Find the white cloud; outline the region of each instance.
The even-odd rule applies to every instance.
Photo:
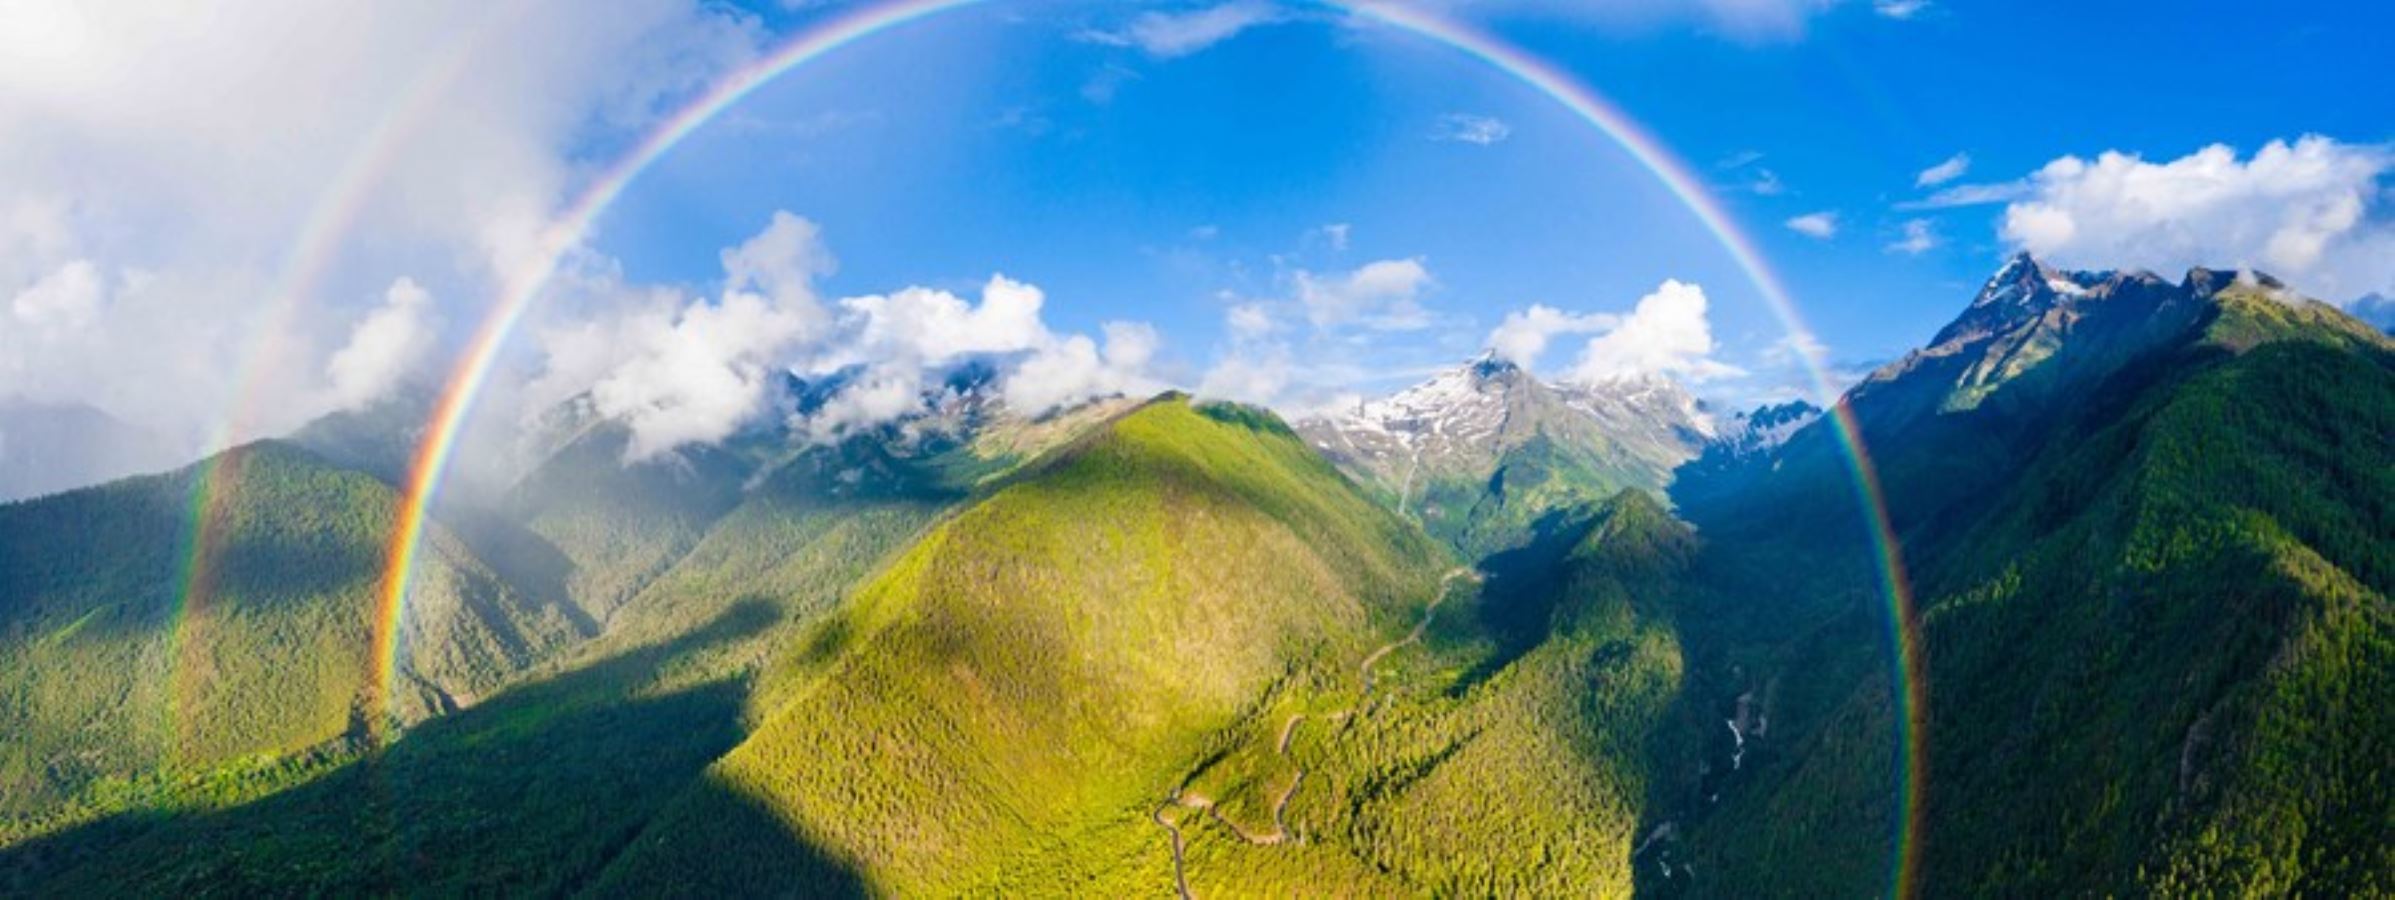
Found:
[[[1888,251],[1917,256],[1940,245],[1942,241],[1933,221],[1916,217],[1901,224],[1902,235],[1899,239],[1885,246]]]
[[[632,432],[626,461],[638,462],[692,443],[712,443],[728,436],[759,413],[781,359],[807,339],[820,336],[827,316],[812,284],[833,265],[814,224],[785,212],[777,212],[763,232],[721,255],[726,273],[725,291],[717,301],[647,307],[626,319],[613,339],[622,354],[589,389],[595,411],[623,422]]]
[[[881,367],[862,372],[839,392],[828,399],[807,424],[818,434],[829,435],[890,421],[921,408],[924,401],[924,371],[915,367]]]
[[[1035,349],[1051,338],[1041,316],[1046,296],[1039,288],[996,274],[985,283],[978,306],[948,292],[913,286],[891,294],[849,298],[840,301],[846,320],[854,324],[830,361],[835,366],[899,359],[913,364],[939,366],[973,355],[1005,353]]]
[[[1168,59],[1194,54],[1254,27],[1281,21],[1287,15],[1276,6],[1262,0],[1234,0],[1219,5],[1178,12],[1151,11],[1140,14],[1118,30],[1093,30],[1082,32],[1081,38],[1095,43],[1136,48],[1154,57]]]
[[[1143,323],[1111,322],[1103,326],[1105,341],[1102,351],[1088,336],[1074,335],[1053,341],[1023,361],[1003,382],[1003,394],[1010,409],[1035,414],[1090,397],[1116,394],[1135,395],[1159,391],[1162,384],[1146,374],[1162,342],[1153,327]]]
[[[1268,351],[1232,353],[1221,358],[1203,375],[1196,392],[1199,396],[1262,405],[1274,405],[1284,397],[1296,376],[1295,367],[1286,348],[1274,348]]]
[[[1103,344],[1085,335],[1054,333],[1043,320],[1045,294],[1039,287],[995,274],[984,284],[978,305],[944,291],[915,286],[887,294],[839,300],[840,316],[830,336],[802,356],[795,366],[811,373],[853,372],[852,380],[807,426],[821,436],[881,423],[919,406],[937,374],[969,360],[997,364],[1000,395],[1017,412],[1034,415],[1084,399],[1115,394],[1133,395],[1160,391],[1163,383],[1151,374],[1162,343],[1155,329],[1143,323],[1113,321],[1102,325]]]
[[[1616,327],[1590,340],[1566,378],[1584,383],[1647,375],[1667,375],[1698,382],[1737,376],[1742,371],[1712,358],[1716,348],[1708,317],[1708,301],[1700,286],[1667,279],[1653,292],[1641,298],[1629,315],[1622,317]]]
[[[1915,182],[1917,189],[1941,185],[1959,178],[1968,171],[1970,164],[1969,156],[1965,153],[1958,153],[1951,157],[1918,173]]]
[[[1321,275],[1301,270],[1294,275],[1297,298],[1313,325],[1324,328],[1355,324],[1378,330],[1410,330],[1428,326],[1430,317],[1420,304],[1421,297],[1435,281],[1421,259],[1395,259],[1372,262],[1350,272]]]
[[[384,303],[359,322],[346,344],[332,355],[326,367],[335,408],[358,409],[380,398],[421,365],[434,349],[435,327],[431,295],[411,279],[401,278],[388,286]]]
[[[2384,179],[2395,166],[2395,152],[2384,146],[2345,144],[2317,135],[2293,142],[2273,141],[2245,160],[2227,146],[2215,144],[2173,161],[2155,163],[2131,154],[2105,152],[2092,161],[2063,156],[2026,178],[2025,194],[2006,208],[1999,231],[2006,242],[2062,265],[2091,268],[2146,268],[2170,273],[2194,266],[2255,268],[2272,273],[2305,293],[2341,301],[2395,287],[2395,224],[2386,213]]]
[[[1787,228],[1809,237],[1826,240],[1836,236],[1839,224],[1839,215],[1834,211],[1820,211],[1790,218],[1783,223]]]
[[[1432,134],[1433,140],[1469,143],[1482,146],[1489,146],[1506,140],[1511,134],[1511,127],[1502,120],[1491,116],[1463,113],[1449,113],[1440,118]]]
[[[1259,302],[1249,302],[1235,305],[1226,313],[1226,324],[1234,339],[1249,340],[1260,338],[1278,330],[1278,323],[1266,305]]]
[[[2024,181],[1954,185],[1940,190],[1926,198],[1901,202],[1895,205],[1897,209],[1909,211],[1947,209],[2009,202],[2027,195],[2030,186]]]
[[[697,0],[627,0],[594,17],[561,0],[506,4],[460,0],[354,5],[297,0],[240,0],[198,5],[35,1],[10,5],[0,44],[0,222],[0,301],[12,301],[60,271],[84,286],[94,319],[78,326],[58,306],[42,328],[0,327],[0,393],[89,404],[196,446],[234,407],[255,412],[257,421],[235,420],[235,440],[281,431],[323,412],[337,396],[330,363],[382,287],[406,274],[443,301],[479,309],[584,169],[583,147],[645,126],[662,103],[752,56],[762,33],[752,18]],[[235,381],[257,371],[255,396],[234,398]]]
[[[1900,20],[1910,20],[1926,10],[1932,5],[1930,0],[1873,0],[1873,11],[1883,17]]]
[[[19,292],[10,302],[10,310],[19,328],[53,332],[82,328],[90,324],[99,310],[104,292],[101,276],[89,260],[77,259],[66,263]]]
[[[1349,249],[1352,229],[1351,223],[1329,223],[1318,228],[1316,232],[1333,251],[1343,252]]]
[[[1534,367],[1554,338],[1571,334],[1593,334],[1613,329],[1621,323],[1620,317],[1602,313],[1576,314],[1540,304],[1535,304],[1527,309],[1510,312],[1486,340],[1487,347],[1499,357],[1525,367]]]

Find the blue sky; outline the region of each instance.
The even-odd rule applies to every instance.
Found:
[[[639,276],[703,280],[716,274],[715,254],[783,208],[817,221],[842,265],[831,285],[855,293],[921,283],[965,290],[995,270],[1045,287],[1056,327],[1085,330],[1121,317],[1154,322],[1176,361],[1199,370],[1226,345],[1226,299],[1286,296],[1294,272],[1334,273],[1380,259],[1419,259],[1433,277],[1424,329],[1344,336],[1355,359],[1393,381],[1475,350],[1505,313],[1537,302],[1574,311],[1623,311],[1667,277],[1704,286],[1721,358],[1755,374],[1711,389],[1736,399],[1770,391],[1789,378],[1762,357],[1784,334],[1714,240],[1620,150],[1505,74],[1413,35],[1361,31],[1304,9],[1172,59],[1088,39],[1135,17],[1112,6],[1050,5],[965,11],[882,35],[791,74],[683,147],[611,214],[599,245]],[[2395,104],[2385,90],[2387,40],[2348,4],[2293,5],[2261,15],[2238,5],[1928,4],[1901,18],[1852,2],[1800,15],[1798,27],[1754,33],[1706,15],[1588,20],[1537,8],[1501,8],[1482,20],[1494,32],[1553,61],[1619,103],[1707,177],[1788,282],[1833,359],[1851,368],[1902,353],[1947,321],[2012,244],[1998,237],[2001,205],[1905,209],[1941,187],[2014,181],[2061,156],[2123,151],[2159,164],[2220,142],[2248,155],[2266,142],[2319,133],[2354,145],[2388,142]],[[1452,140],[1457,121],[1501,122],[1501,141]],[[1945,184],[1917,187],[1922,172],[1961,156],[1969,162]],[[1823,238],[1782,223],[1822,212],[1835,228]],[[771,14],[776,28],[800,28],[820,10]],[[1913,221],[1929,223],[1921,246],[1901,249]],[[1541,361],[1550,371],[1571,362],[1561,344]]]
[[[209,7],[35,0],[0,31],[0,399],[91,405],[196,450],[287,431],[317,416],[452,378],[468,338],[526,273],[564,252],[479,408],[497,424],[522,423],[569,397],[589,397],[666,448],[717,439],[766,412],[775,372],[871,363],[844,421],[869,420],[964,356],[1004,356],[1019,403],[1182,386],[1299,411],[1404,383],[1494,345],[1559,379],[1668,374],[1733,407],[1803,389],[1789,335],[1713,237],[1631,156],[1544,96],[1453,49],[1297,0],[996,0],[885,32],[766,84],[651,167],[588,233],[552,227],[617,156],[709,85],[860,3],[837,0],[437,0],[329,5],[312,0],[229,0]],[[1972,3],[1959,0],[1391,0],[1494,32],[1612,99],[1701,175],[1786,281],[1841,380],[1914,347],[1952,316],[2004,254],[2021,249],[2083,268],[2260,267],[2332,303],[2395,292],[2394,12],[2360,3]]]

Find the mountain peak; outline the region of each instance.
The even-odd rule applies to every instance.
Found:
[[[2182,287],[2199,297],[2209,297],[2236,285],[2246,285],[2272,291],[2286,290],[2285,283],[2275,277],[2257,270],[2240,268],[2223,270],[2199,266],[2190,268],[2182,279]]]
[[[1521,372],[1521,367],[1513,361],[1499,355],[1492,350],[1483,353],[1466,364],[1466,368],[1475,378],[1482,379],[1504,378]]]

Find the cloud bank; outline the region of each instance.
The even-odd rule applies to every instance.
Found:
[[[2107,151],[2091,161],[2070,155],[2053,161],[2019,183],[2019,195],[2003,211],[1999,234],[2009,244],[2067,266],[2094,268],[2143,268],[2172,273],[2197,265],[2256,268],[2270,272],[2306,293],[2341,302],[2395,289],[2395,220],[2389,216],[2385,180],[2395,165],[2395,152],[2384,146],[2346,144],[2318,135],[2292,142],[2272,141],[2247,158],[2219,143],[2174,160],[2152,163],[2134,154]]]
[[[500,4],[460,0],[332,5],[311,0],[234,0],[205,4],[37,2],[11,4],[0,40],[0,222],[0,395],[96,406],[195,448],[236,408],[255,419],[234,421],[234,440],[279,432],[379,391],[437,338],[441,302],[479,307],[578,176],[577,147],[643,127],[662,105],[753,55],[762,34],[752,17],[697,0],[625,0],[596,17],[563,0]],[[249,397],[233,396],[242,372],[272,372]]]
[[[1000,399],[1017,412],[1033,415],[1096,396],[1155,392],[1164,384],[1150,373],[1162,342],[1154,328],[1137,322],[1105,322],[1099,338],[1053,331],[1044,320],[1045,293],[1034,285],[995,274],[981,287],[978,303],[940,289],[912,286],[886,293],[825,300],[817,286],[837,265],[814,222],[778,211],[761,232],[721,254],[725,280],[718,296],[697,299],[673,287],[624,285],[603,278],[585,290],[587,304],[603,311],[539,333],[544,365],[528,394],[535,414],[575,396],[587,397],[592,412],[622,423],[630,433],[626,462],[650,461],[687,446],[716,443],[775,414],[776,390],[786,377],[802,377],[830,387],[819,408],[788,424],[815,438],[830,439],[919,411],[942,390],[941,377],[967,363],[992,366]]]

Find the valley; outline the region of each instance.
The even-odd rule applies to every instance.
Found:
[[[1803,402],[1723,415],[1665,379],[1552,384],[1495,357],[1473,359],[1385,399],[1305,419],[1174,392],[1019,416],[972,370],[930,388],[901,420],[827,438],[773,420],[662,462],[627,463],[628,430],[573,407],[548,454],[495,502],[442,508],[390,698],[370,691],[364,657],[396,477],[376,416],[344,418],[173,471],[0,506],[0,730],[17,736],[0,749],[0,893],[41,895],[270,894],[803,895],[1401,895],[1810,896],[1878,893],[1910,852],[1920,893],[2368,893],[2395,888],[2383,832],[2395,666],[2388,523],[2395,520],[2395,342],[2260,275],[2061,271],[2024,255],[2004,265],[1927,348],[1878,369],[1839,400],[1859,434]],[[1894,671],[1881,552],[1910,566],[1923,670]],[[1858,437],[1879,465],[1895,547],[1881,547],[1852,488],[1847,441]],[[183,536],[202,494],[214,551],[196,574]],[[791,379],[776,400],[796,410],[827,388]]]

